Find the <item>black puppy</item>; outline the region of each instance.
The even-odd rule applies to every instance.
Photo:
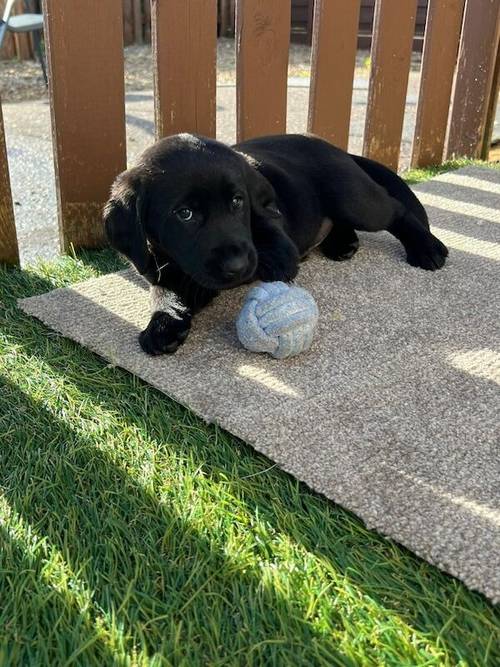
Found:
[[[448,253],[446,247],[430,233],[426,211],[408,186],[393,172],[379,163],[347,153],[314,136],[284,135],[258,138],[230,147],[214,140],[187,134],[180,134],[163,139],[144,152],[135,167],[118,175],[104,212],[106,232],[111,245],[127,257],[151,284],[152,319],[140,336],[141,347],[149,354],[173,353],[187,337],[193,315],[213,299],[219,291],[258,279],[264,281],[293,281],[298,271],[299,260],[318,244],[324,254],[334,260],[344,260],[353,256],[360,245],[355,230],[373,231],[388,230],[402,242],[410,265],[432,270],[442,268]]]

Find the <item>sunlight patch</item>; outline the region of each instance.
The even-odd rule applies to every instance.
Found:
[[[500,223],[500,210],[476,204],[469,202],[465,202],[458,199],[452,199],[439,195],[421,191],[417,193],[420,201],[427,206],[432,206],[432,207],[459,214],[463,216],[472,217],[477,219],[496,223]]]
[[[500,510],[490,507],[485,504],[469,498],[463,495],[446,491],[431,483],[399,471],[398,473],[415,485],[433,493],[440,498],[468,511],[480,518],[488,521],[492,523],[496,526],[500,526]]]
[[[463,371],[480,378],[494,382],[500,385],[500,352],[489,349],[479,349],[454,354],[449,357],[450,362],[454,368]]]
[[[500,194],[500,184],[459,173],[453,172],[450,172],[440,175],[439,180],[442,182],[449,183],[455,185],[472,188],[493,194]]]
[[[300,398],[301,394],[291,387],[268,372],[260,368],[249,365],[243,365],[238,368],[238,374],[242,377],[259,383],[275,392],[288,396]]]
[[[493,242],[480,240],[469,236],[454,232],[432,225],[432,231],[438,236],[441,241],[451,248],[461,251],[480,256],[491,260],[500,261],[500,244]]]

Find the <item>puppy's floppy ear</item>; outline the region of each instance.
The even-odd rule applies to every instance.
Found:
[[[256,276],[265,282],[271,282],[276,280],[290,282],[297,276],[299,261],[299,250],[283,228],[282,214],[277,207],[275,190],[267,178],[258,171],[257,165],[251,156],[239,153],[245,160],[247,169],[246,174],[247,189],[250,197],[252,212],[251,221],[252,237],[259,259]]]
[[[260,218],[268,219],[281,217],[281,212],[278,210],[276,202],[276,194],[269,180],[258,171],[258,166],[255,160],[250,156],[243,153],[239,153],[244,162],[245,176],[248,194],[250,199],[252,213]]]
[[[134,265],[140,274],[145,274],[153,258],[148,249],[146,236],[143,223],[144,207],[144,187],[137,169],[131,169],[120,174],[113,184],[110,198],[104,207],[104,222],[106,235],[110,245],[128,258]]]

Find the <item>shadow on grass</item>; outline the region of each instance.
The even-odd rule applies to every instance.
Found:
[[[95,610],[91,608],[84,609],[73,592],[60,590],[46,581],[43,558],[31,552],[33,537],[31,533],[25,541],[11,534],[20,532],[19,525],[6,528],[0,525],[0,588],[2,592],[2,602],[0,610],[0,665],[57,665],[61,655],[67,655],[69,664],[78,657],[74,651],[84,645],[87,651],[92,650],[97,661],[103,665],[113,664],[114,652],[112,647],[106,643],[105,632],[98,626]],[[28,534],[31,527],[25,527]]]
[[[297,665],[314,651],[325,657],[325,664],[349,664],[348,657],[334,651],[333,638],[319,634],[305,618],[305,611],[272,588],[263,588],[258,571],[242,574],[241,569],[224,554],[224,545],[192,528],[187,520],[166,503],[158,503],[156,490],[148,491],[92,443],[13,385],[5,383],[13,410],[6,416],[8,428],[22,439],[32,438],[32,462],[17,459],[15,451],[3,457],[2,478],[10,480],[5,496],[13,509],[59,549],[72,568],[95,593],[94,604],[142,637],[148,651],[173,651],[168,638],[180,633],[185,652],[201,641],[186,619],[194,625],[214,623],[210,615],[211,597],[217,589],[223,598],[219,621],[213,625],[214,646],[204,648],[214,655],[233,643],[244,622],[254,626],[248,642],[263,643],[255,658],[269,661],[265,638],[283,635],[284,623],[289,631],[279,657]],[[50,366],[56,375],[66,379],[93,404],[120,415],[132,427],[137,427],[181,457],[191,457],[207,478],[225,486],[248,510],[301,547],[320,557],[334,572],[378,605],[381,613],[395,614],[445,651],[452,663],[470,657],[470,664],[486,664],[484,651],[489,650],[489,664],[500,661],[499,642],[494,639],[500,616],[484,599],[403,549],[364,529],[359,520],[277,470],[247,478],[249,464],[262,471],[271,464],[244,444],[201,421],[141,381],[120,370],[105,368],[97,357],[64,338],[53,337],[48,345],[46,328],[21,313],[9,311],[2,324],[10,341]],[[54,286],[38,275],[19,273],[15,282],[17,293],[0,293],[0,301],[47,291]],[[100,271],[120,268],[112,255],[86,254],[82,260]],[[250,620],[241,616],[249,602],[259,597],[258,617]],[[202,446],[183,437],[185,425],[204,435]],[[78,372],[81,362],[100,379],[93,385]],[[23,413],[33,415],[40,428],[36,435],[20,417]],[[293,635],[308,644],[303,655],[291,639]],[[37,468],[36,456],[42,459],[42,475]],[[469,655],[461,654],[465,645]]]
[[[24,631],[22,660],[38,655],[37,643],[42,645],[48,664],[56,664],[65,648],[69,657],[75,646],[87,646],[92,652],[79,656],[85,665],[100,659],[111,665],[111,655],[125,657],[134,645],[118,647],[99,632],[99,619],[115,628],[125,626],[129,635],[132,629],[150,655],[159,652],[175,664],[199,664],[200,627],[213,628],[213,645],[203,647],[203,654],[219,659],[218,664],[233,664],[234,654],[224,655],[238,634],[248,632],[244,617],[246,613],[251,626],[253,613],[260,617],[248,644],[256,644],[257,664],[270,664],[272,655],[267,653],[266,638],[273,637],[280,646],[280,659],[296,664],[301,651],[323,654],[333,664],[350,664],[349,660],[333,647],[330,639],[317,633],[300,608],[272,586],[263,585],[258,571],[226,555],[222,541],[202,534],[167,501],[159,502],[155,491],[149,491],[89,440],[4,378],[0,377],[1,396],[10,409],[2,418],[2,461],[0,466],[4,498],[12,513],[14,531],[24,524],[30,537],[24,544],[2,533],[4,568],[13,578],[26,577],[33,583],[36,575],[44,582],[30,593],[30,585],[23,584],[25,594],[9,610],[10,624],[28,613],[30,620]],[[73,584],[61,591],[56,576],[53,584],[43,581],[43,561],[35,565],[25,550],[32,547],[34,535],[46,537],[73,574]],[[86,613],[77,613],[74,589],[87,591],[89,600]],[[21,459],[18,455],[20,442],[30,443]],[[217,612],[209,597],[219,590]],[[58,625],[63,639],[59,641],[54,630]],[[284,624],[288,624],[288,637],[282,637]],[[47,579],[55,578],[53,566]],[[253,600],[246,612],[243,605]]]

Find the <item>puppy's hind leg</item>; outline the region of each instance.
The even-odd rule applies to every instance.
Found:
[[[403,214],[395,219],[388,227],[388,231],[401,241],[406,251],[408,263],[413,266],[432,271],[442,268],[448,254],[448,250],[444,244],[430,232],[428,227],[422,222],[411,212],[406,210]]]
[[[359,239],[353,227],[347,224],[334,223],[333,228],[320,245],[321,250],[325,256],[335,261],[344,261],[352,258],[359,248]]]

